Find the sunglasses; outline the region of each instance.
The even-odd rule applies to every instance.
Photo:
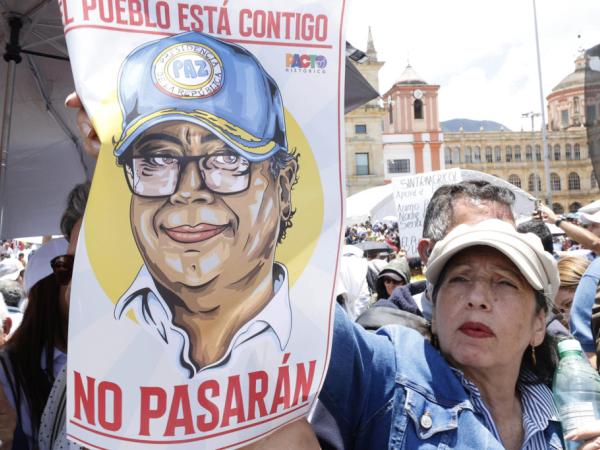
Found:
[[[57,282],[61,285],[66,285],[71,281],[74,263],[74,255],[61,255],[54,258],[50,261],[50,265],[56,278]]]

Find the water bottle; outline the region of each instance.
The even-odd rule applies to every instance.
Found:
[[[578,341],[573,339],[565,339],[558,344],[560,360],[553,382],[553,394],[554,402],[558,410],[564,435],[578,428],[593,424],[596,419],[600,419],[600,377],[588,362]],[[578,449],[582,442],[571,441],[565,440],[567,450]]]

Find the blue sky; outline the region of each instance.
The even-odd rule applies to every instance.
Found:
[[[409,59],[412,66],[428,83],[441,85],[439,96],[440,119],[464,118],[494,120],[502,123],[513,130],[530,129],[530,120],[520,118],[523,112],[540,110],[532,0],[410,0],[351,0],[348,6],[346,21],[346,38],[357,48],[365,49],[369,24],[371,26],[379,59],[387,61],[380,73],[380,90],[383,94],[401,74]],[[544,95],[548,95],[553,87],[574,70],[574,61],[579,47],[587,48],[600,43],[600,0],[536,0],[538,20]]]

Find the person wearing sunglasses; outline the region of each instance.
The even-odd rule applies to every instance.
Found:
[[[296,181],[297,156],[288,149],[283,105],[279,88],[252,54],[242,48],[201,33],[191,32],[151,42],[136,49],[127,57],[120,71],[119,98],[124,119],[122,135],[115,144],[114,153],[131,193],[130,214],[131,230],[144,264],[133,283],[116,303],[115,319],[125,319],[129,310],[134,312],[141,326],[165,344],[181,372],[191,378],[203,369],[232,363],[236,348],[249,341],[284,349],[290,337],[292,324],[287,269],[275,260],[275,248],[284,238],[292,219],[291,190]],[[176,70],[170,77],[182,76],[175,87],[164,75],[170,60],[177,62],[182,48],[186,56],[200,67],[208,60],[213,68],[203,74],[196,74],[194,85]]]

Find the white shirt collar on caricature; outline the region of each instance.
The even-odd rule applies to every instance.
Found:
[[[277,338],[282,351],[286,348],[291,334],[292,322],[287,270],[282,264],[274,263],[273,270],[275,295],[261,311],[238,330],[231,341],[226,353],[220,360],[198,370],[192,362],[189,356],[190,343],[187,333],[180,327],[174,325],[171,311],[157,289],[152,278],[145,265],[141,269],[133,283],[117,302],[114,313],[116,319],[121,319],[129,310],[133,311],[140,324],[163,341],[179,356],[181,369],[192,377],[201,371],[224,364],[230,357],[233,349],[270,328]],[[143,290],[149,290],[144,303]]]

